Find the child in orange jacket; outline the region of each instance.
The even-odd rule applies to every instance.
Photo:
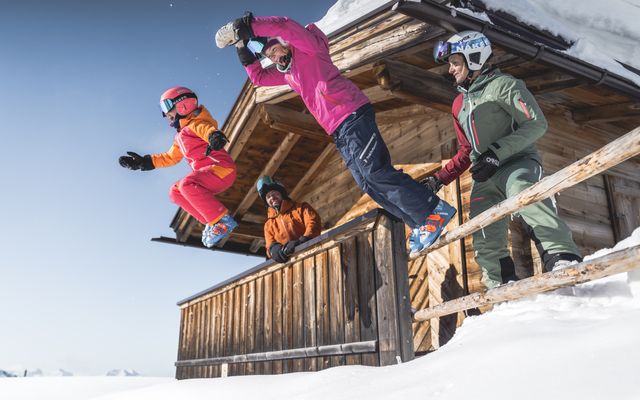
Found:
[[[127,156],[119,157],[119,163],[125,168],[144,171],[176,165],[183,157],[186,158],[193,171],[174,185],[170,191],[169,198],[205,226],[202,235],[202,241],[205,246],[210,248],[230,234],[237,224],[224,205],[214,196],[226,190],[234,183],[236,176],[236,167],[234,161],[224,147],[228,140],[218,129],[216,121],[204,106],[198,104],[197,98],[194,92],[184,87],[173,87],[162,94],[160,104],[163,115],[177,131],[174,142],[169,150],[164,153],[141,156],[134,152],[127,152]]]

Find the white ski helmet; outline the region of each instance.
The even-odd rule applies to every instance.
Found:
[[[489,39],[482,33],[475,31],[463,31],[453,35],[445,42],[440,40],[434,48],[434,58],[436,62],[446,62],[451,54],[462,54],[466,61],[468,67],[470,71],[476,71],[481,69],[492,53],[491,45]]]

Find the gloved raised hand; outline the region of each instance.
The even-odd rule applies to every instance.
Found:
[[[236,45],[237,54],[238,58],[243,66],[252,65],[257,59],[256,55],[245,45],[247,44],[239,41]]]
[[[436,193],[442,188],[443,184],[437,177],[432,175],[427,177],[420,181],[420,183],[435,194]]]
[[[217,47],[222,48],[235,44],[241,40],[248,40],[254,36],[251,26],[253,16],[251,12],[246,12],[244,16],[228,23],[219,29],[216,33],[215,38]]]
[[[208,139],[208,145],[205,152],[205,156],[207,156],[213,151],[217,151],[223,148],[228,142],[228,140],[224,134],[220,131],[214,131],[209,134]]]
[[[471,171],[473,180],[480,182],[484,182],[494,175],[500,166],[500,162],[496,155],[493,151],[489,149],[480,155],[473,167],[469,170]]]
[[[279,243],[273,243],[269,249],[269,253],[271,254],[271,258],[275,261],[281,263],[285,263],[289,261],[290,258],[291,257],[284,253],[284,246]]]
[[[155,169],[150,155],[141,156],[134,152],[127,152],[128,156],[121,156],[119,159],[119,163],[122,167],[127,168],[133,170],[139,170],[146,171]]]

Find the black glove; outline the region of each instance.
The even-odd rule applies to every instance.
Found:
[[[253,16],[251,12],[247,11],[243,16],[244,17],[239,18],[234,21],[234,28],[239,39],[243,41],[251,39],[254,35],[251,27],[253,19]]]
[[[290,260],[288,255],[284,254],[283,248],[285,247],[280,244],[281,243],[275,243],[270,246],[269,253],[271,254],[271,258],[275,261],[281,263],[285,263]]]
[[[298,240],[288,242],[283,246],[282,251],[284,254],[290,257],[295,251],[295,247],[296,247],[304,243],[310,239],[311,238],[305,237],[307,236],[301,235]]]
[[[432,175],[427,177],[420,181],[420,183],[435,194],[436,193],[442,188],[443,184],[437,177]]]
[[[243,66],[247,66],[253,64],[257,59],[257,58],[253,52],[247,47],[246,46],[246,42],[245,40],[244,45],[237,45],[236,48],[238,57],[240,61]]]
[[[297,245],[303,244],[304,243],[311,239],[310,238],[303,235],[297,240],[298,244]]]
[[[480,155],[473,167],[469,170],[471,171],[473,180],[480,182],[484,182],[494,175],[500,166],[500,162],[496,155],[493,151],[489,149]]]
[[[133,170],[139,170],[146,171],[155,169],[150,155],[141,156],[134,152],[127,152],[128,156],[122,156],[119,158],[119,162],[122,167],[127,168]]]
[[[283,254],[284,254],[289,257],[295,252],[295,248],[298,244],[298,241],[289,241],[283,246],[282,250]]]
[[[217,151],[223,148],[228,142],[228,140],[224,134],[220,131],[214,131],[209,134],[208,139],[208,145],[205,152],[205,156],[207,156],[213,151]]]

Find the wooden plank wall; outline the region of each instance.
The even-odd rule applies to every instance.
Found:
[[[371,366],[395,364],[399,355],[405,361],[413,358],[412,336],[408,298],[407,263],[404,247],[403,224],[381,213],[374,229],[352,235],[330,247],[297,261],[272,270],[262,270],[255,272],[252,279],[243,278],[236,284],[232,283],[215,292],[208,293],[182,306],[178,361],[211,358],[279,350],[376,340],[380,343],[378,353],[314,357],[299,359],[229,364],[228,375],[271,374],[320,370],[339,365],[367,365]],[[177,379],[217,377],[221,375],[221,367],[217,365],[204,366],[178,366],[176,373]],[[400,345],[403,340],[409,345]]]

